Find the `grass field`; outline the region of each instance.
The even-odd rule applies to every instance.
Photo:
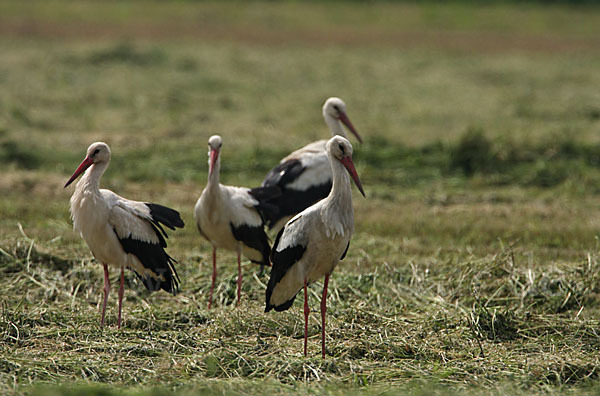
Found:
[[[600,209],[600,8],[501,4],[485,6],[372,2],[182,2],[0,1],[0,274],[0,392],[22,394],[197,394],[307,393],[312,394],[597,394],[600,389]],[[245,263],[242,307],[233,308],[236,273],[234,254],[220,252],[216,310],[206,311],[210,274],[210,250],[193,225],[192,210],[207,178],[206,138],[215,133],[223,135],[222,182],[255,187],[270,168],[293,149],[329,135],[321,115],[321,105],[328,96],[341,96],[365,144],[354,142],[355,161],[368,197],[354,196],[356,231],[348,255],[331,277],[327,330],[327,359],[320,359],[319,283],[310,288],[309,358],[302,357],[303,317],[300,302],[284,313],[263,314],[267,273],[259,277],[257,266]],[[169,254],[178,259],[182,288],[180,295],[148,294],[131,273],[127,273],[123,330],[116,330],[116,272],[112,272],[113,290],[107,310],[108,328],[99,330],[102,271],[79,236],[73,232],[67,205],[72,190],[61,187],[96,139],[111,144],[113,160],[101,184],[129,198],[163,203],[180,210],[187,226],[170,237]]]

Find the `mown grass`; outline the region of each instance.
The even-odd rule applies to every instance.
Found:
[[[234,309],[235,274],[231,267],[223,267],[217,291],[218,309],[206,311],[207,271],[198,271],[198,264],[188,257],[182,271],[187,286],[177,298],[164,295],[149,296],[130,275],[127,280],[125,328],[120,331],[111,326],[101,332],[98,326],[98,306],[102,282],[99,268],[88,260],[71,262],[38,252],[29,240],[21,240],[14,250],[2,253],[4,277],[11,280],[3,290],[3,376],[5,384],[68,381],[155,385],[186,389],[201,380],[246,380],[280,384],[284,387],[315,383],[318,388],[337,382],[346,387],[409,387],[414,380],[464,387],[516,383],[526,388],[567,391],[571,387],[594,386],[598,361],[597,347],[598,267],[596,254],[572,263],[547,264],[525,259],[510,247],[495,255],[480,258],[463,253],[454,255],[452,259],[413,257],[402,266],[384,262],[367,271],[338,271],[332,280],[328,326],[328,358],[322,361],[318,355],[319,321],[316,311],[309,328],[309,358],[301,357],[302,327],[300,307],[278,315],[262,315],[262,291],[267,276],[246,275],[243,309]],[[115,325],[115,304],[109,309],[109,323]],[[311,288],[311,299],[316,301],[319,289]]]
[[[311,394],[595,394],[598,390],[599,309],[598,186],[600,115],[597,9],[505,5],[478,7],[459,5],[330,2],[326,4],[177,2],[175,6],[152,2],[56,2],[0,2],[0,167],[0,271],[4,281],[0,293],[0,391],[21,394],[188,394],[306,393]],[[192,209],[206,178],[206,138],[215,133],[223,134],[222,182],[253,187],[283,155],[309,141],[328,136],[319,111],[324,99],[335,94],[343,98],[365,144],[355,144],[355,158],[368,198],[355,197],[356,232],[348,256],[331,277],[327,329],[327,360],[320,359],[319,283],[310,288],[309,358],[302,357],[303,316],[299,302],[285,313],[263,314],[264,289],[269,274],[258,275],[258,267],[244,263],[243,305],[235,310],[235,256],[220,251],[215,310],[206,311],[211,252],[193,226]],[[169,253],[179,260],[182,289],[179,295],[150,294],[127,272],[123,330],[116,330],[116,292],[109,298],[107,329],[98,329],[103,274],[81,239],[72,232],[68,211],[69,190],[61,187],[82,158],[90,142],[103,139],[112,146],[113,159],[102,184],[129,198],[159,202],[180,209],[187,226],[170,237]]]

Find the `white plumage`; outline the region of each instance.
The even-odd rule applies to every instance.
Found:
[[[279,209],[276,214],[264,213],[266,224],[272,229],[278,229],[297,213],[328,195],[332,185],[332,171],[327,157],[326,146],[328,140],[320,140],[311,143],[291,153],[281,160],[279,164],[268,173],[262,183],[263,187],[277,186],[282,194],[268,201]],[[347,137],[342,124],[346,126],[357,138],[361,143],[362,141],[346,113],[346,104],[339,98],[331,97],[324,103],[322,111],[324,119],[330,130],[332,136],[338,136]]]
[[[304,147],[299,155],[294,154],[295,152],[290,155],[288,160],[296,160],[300,161],[301,167],[304,169],[300,175],[285,186],[292,193],[296,194],[299,192],[308,190],[312,187],[326,185],[330,188],[332,180],[331,167],[325,149],[326,140],[322,140],[311,144]],[[280,220],[280,226],[290,219],[291,217],[287,216],[284,221]]]
[[[106,189],[99,189],[99,181],[110,161],[111,153],[108,145],[102,142],[95,142],[88,148],[86,157],[64,187],[72,183],[81,173],[86,172],[76,186],[70,200],[70,209],[73,220],[73,227],[82,237],[96,259],[104,265],[105,281],[103,309],[101,322],[103,326],[107,299],[110,288],[108,277],[108,265],[121,269],[121,282],[119,292],[119,328],[121,323],[121,310],[123,291],[123,269],[127,267],[134,271],[150,291],[163,289],[175,294],[179,281],[174,265],[175,261],[164,251],[166,234],[160,224],[172,229],[184,225],[177,211],[159,205],[139,202],[126,199]]]
[[[327,287],[329,276],[339,261],[345,257],[353,231],[353,213],[350,175],[363,195],[363,190],[352,161],[352,146],[348,140],[339,136],[335,136],[327,142],[327,153],[333,175],[333,184],[330,194],[324,199],[306,209],[291,219],[279,233],[272,250],[271,261],[273,266],[266,294],[266,312],[272,309],[283,311],[291,306],[296,295],[303,286],[305,290],[305,339],[304,350],[306,355],[308,308],[306,288],[308,284],[325,276],[325,280],[321,305],[322,323],[322,352],[325,357],[324,336]]]
[[[150,225],[149,210],[143,211],[134,209],[137,202],[126,200],[109,190],[102,189],[98,190],[91,188],[80,188],[80,184],[85,183],[86,176],[92,173],[88,172],[78,184],[70,200],[74,230],[79,232],[97,260],[115,268],[128,267],[142,274],[145,270],[140,260],[136,256],[126,253],[123,249],[118,238],[126,238],[131,235],[134,239],[158,245],[158,238]]]
[[[251,195],[255,191],[248,188],[223,185],[219,183],[220,163],[220,152],[222,144],[221,136],[215,135],[209,139],[209,175],[207,184],[195,206],[194,216],[201,235],[213,245],[213,274],[209,302],[209,309],[212,303],[212,295],[216,278],[216,248],[222,248],[236,252],[238,256],[238,304],[240,300],[242,275],[241,270],[241,253],[252,261],[267,266],[270,248],[264,229],[263,221],[257,209],[260,205],[259,201]]]

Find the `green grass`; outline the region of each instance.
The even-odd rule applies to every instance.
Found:
[[[600,158],[600,26],[598,8],[499,4],[486,6],[400,3],[202,2],[0,2],[0,274],[0,392],[49,395],[87,394],[252,394],[256,393],[466,395],[535,394],[596,394],[599,388],[599,289],[598,194]],[[235,309],[235,255],[220,251],[215,310],[206,310],[210,278],[210,250],[193,225],[192,209],[207,179],[206,138],[216,133],[223,135],[222,182],[254,187],[274,164],[292,150],[328,134],[321,116],[322,101],[333,95],[342,97],[365,144],[355,144],[355,161],[368,197],[354,196],[356,230],[348,256],[331,276],[327,330],[327,359],[320,359],[320,282],[310,288],[309,358],[302,357],[303,317],[299,301],[288,312],[263,314],[264,289],[269,275],[245,263],[242,307]],[[158,202],[180,209],[187,226],[170,237],[169,253],[178,260],[182,287],[180,295],[148,294],[130,272],[126,276],[123,330],[116,330],[116,292],[109,297],[107,329],[98,328],[103,272],[71,225],[67,205],[72,190],[61,187],[96,139],[110,143],[114,158],[101,183],[128,198]],[[118,275],[111,273],[114,292]]]

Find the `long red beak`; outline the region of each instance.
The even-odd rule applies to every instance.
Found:
[[[361,183],[351,157],[350,156],[346,156],[341,159],[341,161],[344,166],[348,171],[350,175],[354,181],[357,187],[363,196],[364,197],[366,197]]]
[[[65,188],[71,184],[77,177],[93,164],[93,159],[88,156],[86,156],[86,157],[80,164],[73,174],[67,182],[64,187]]]
[[[342,123],[353,133],[361,144],[363,143],[361,138],[360,136],[356,130],[345,112],[340,112],[339,114],[339,118]]]
[[[210,155],[209,178],[211,176],[216,162],[219,154],[219,151],[211,148]]]

